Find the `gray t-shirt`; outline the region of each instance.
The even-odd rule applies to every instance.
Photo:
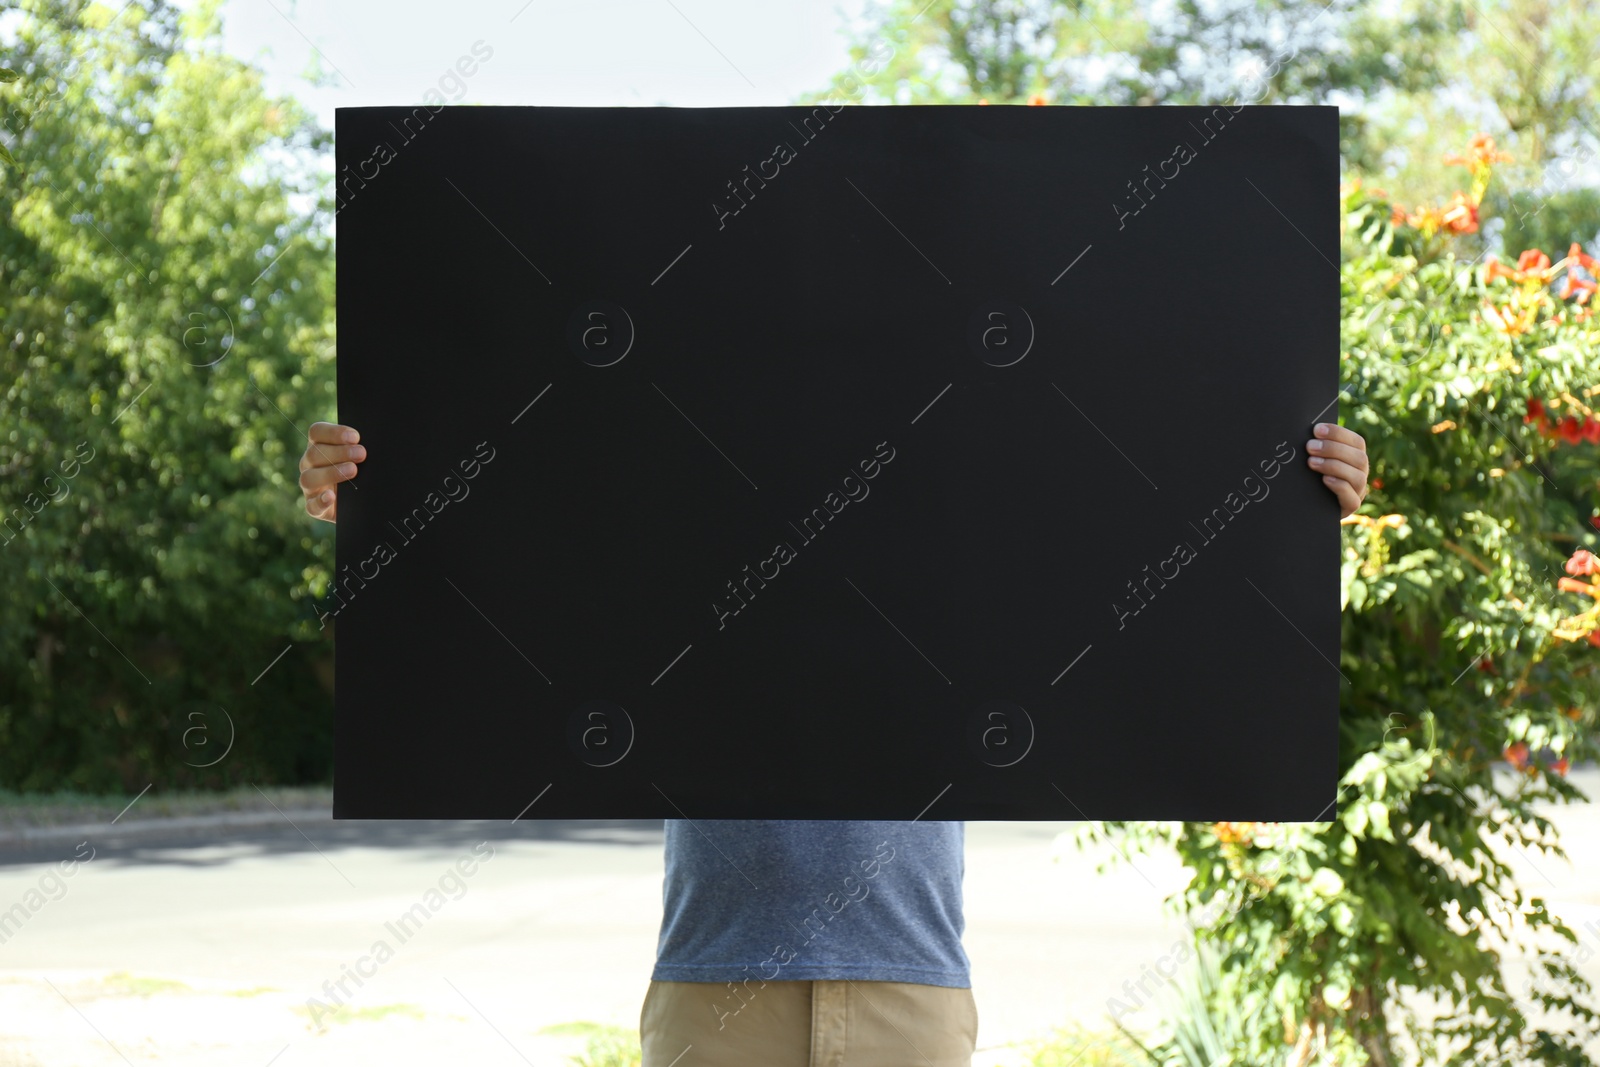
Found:
[[[970,988],[969,961],[960,940],[963,930],[964,822],[801,820],[670,820],[665,821],[664,913],[653,980],[711,982],[835,979],[907,982],[961,988]]]

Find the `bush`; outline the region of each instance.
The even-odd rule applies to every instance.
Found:
[[[1573,965],[1574,932],[1514,881],[1504,856],[1564,856],[1552,826],[1534,805],[1587,799],[1564,777],[1571,764],[1596,756],[1593,733],[1600,696],[1600,586],[1595,586],[1600,385],[1593,294],[1596,264],[1576,244],[1558,261],[1529,249],[1513,268],[1495,259],[1463,263],[1452,250],[1458,236],[1477,232],[1480,206],[1498,152],[1482,137],[1465,158],[1473,186],[1442,207],[1407,211],[1355,180],[1343,190],[1342,421],[1369,441],[1372,492],[1343,528],[1340,791],[1329,824],[1099,824],[1082,835],[1085,842],[1111,837],[1137,849],[1159,840],[1173,845],[1194,876],[1175,906],[1201,918],[1196,930],[1220,955],[1227,993],[1254,1022],[1241,1054],[1247,1061],[1282,1062],[1292,1049],[1326,1048],[1318,1062],[1387,1065],[1413,1060],[1428,1064],[1588,1064],[1581,1041],[1599,1025],[1588,985]],[[1505,954],[1525,956],[1533,976],[1514,990],[1508,987]]]

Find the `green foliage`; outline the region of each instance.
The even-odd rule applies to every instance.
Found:
[[[1099,1034],[1077,1026],[1061,1027],[1044,1039],[1025,1042],[1027,1067],[1139,1067],[1144,1061],[1140,1056],[1138,1044],[1119,1034]]]
[[[1454,9],[1462,31],[1456,48],[1445,54],[1444,75],[1465,78],[1477,86],[1493,86],[1491,98],[1503,129],[1513,136],[1520,155],[1527,164],[1542,164],[1557,154],[1558,145],[1576,131],[1592,131],[1600,122],[1600,95],[1593,90],[1600,77],[1600,22],[1595,19],[1593,6],[1585,0],[1469,0]]]
[[[1559,210],[1574,214],[1572,227],[1549,230],[1588,242],[1600,228],[1600,206],[1580,194],[1595,169],[1600,123],[1600,23],[1585,0],[1398,0],[1382,4],[1354,0],[872,0],[852,30],[851,66],[824,92],[805,94],[801,103],[836,98],[865,103],[1020,103],[1036,96],[1054,104],[1101,105],[1332,103],[1340,106],[1341,156],[1351,170],[1398,181],[1415,195],[1438,196],[1452,188],[1455,176],[1439,159],[1483,126],[1515,155],[1515,185],[1528,190],[1545,183],[1543,198],[1575,193]],[[1521,251],[1524,233],[1508,233],[1506,248]]]
[[[1229,990],[1229,976],[1222,971],[1213,953],[1198,945],[1196,955],[1187,972],[1175,978],[1171,989],[1174,1001],[1160,1025],[1160,1036],[1154,1041],[1145,1040],[1118,1021],[1117,1029],[1141,1054],[1146,1067],[1264,1067],[1267,1063],[1242,1057],[1239,1050],[1249,1047],[1249,1032],[1261,1007],[1259,1003],[1247,1008]],[[1271,1061],[1275,1067],[1288,1059],[1282,1054]]]
[[[1392,205],[1355,185],[1346,191],[1342,338],[1343,421],[1368,439],[1374,489],[1344,530],[1340,790],[1330,824],[1103,824],[1085,836],[1171,844],[1194,875],[1178,906],[1213,918],[1198,926],[1236,980],[1235,1003],[1261,1020],[1239,1053],[1265,1062],[1307,1040],[1328,1047],[1331,1063],[1588,1064],[1582,1041],[1600,1026],[1588,986],[1572,962],[1575,933],[1515,881],[1505,859],[1516,852],[1533,864],[1564,855],[1537,803],[1585,799],[1563,776],[1567,765],[1596,757],[1594,730],[1600,699],[1600,649],[1584,639],[1592,599],[1558,585],[1575,550],[1594,548],[1599,445],[1551,438],[1525,417],[1532,400],[1578,416],[1600,397],[1600,317],[1549,287],[1555,268],[1510,279],[1502,265],[1458,259],[1447,230],[1430,236],[1391,221]],[[1535,976],[1519,989],[1507,988],[1506,955],[1521,956]],[[1518,745],[1524,771],[1507,771],[1498,757]]]
[[[1017,102],[1040,92],[1053,102],[1085,104],[1164,104],[1207,103],[1230,97],[1271,102],[1324,102],[1336,91],[1367,95],[1390,89],[1421,91],[1441,85],[1430,50],[1455,27],[1435,6],[1410,1],[1377,8],[1360,0],[1224,0],[1209,2],[1154,3],[1149,0],[890,0],[870,5],[854,35],[853,61],[893,48],[894,60],[868,78],[870,103]],[[832,88],[854,96],[844,74]]]
[[[639,1033],[636,1029],[596,1023],[575,1023],[547,1027],[540,1031],[544,1034],[567,1034],[586,1033],[588,1037],[584,1051],[569,1058],[574,1067],[640,1067],[642,1056]]]
[[[129,826],[145,820],[281,811],[292,814],[308,810],[328,810],[331,806],[331,790],[325,786],[273,786],[262,788],[252,785],[229,790],[206,789],[166,790],[141,795],[63,792],[20,792],[0,788],[0,831],[30,828],[108,823],[117,818],[119,826]]]
[[[1548,193],[1520,191],[1493,199],[1492,208],[1505,224],[1500,236],[1506,249],[1540,248],[1555,253],[1575,240],[1588,247],[1600,248],[1600,191],[1590,188],[1574,188]],[[1591,168],[1600,164],[1600,154],[1590,157]]]
[[[296,153],[326,151],[328,140],[292,102],[265,96],[256,71],[222,55],[212,3],[184,15],[161,0],[138,0],[123,10],[65,0],[39,0],[26,8],[10,63],[19,78],[0,87],[0,112],[13,158],[0,185],[0,389],[5,413],[0,465],[0,786],[135,793],[153,780],[166,787],[326,780],[330,771],[331,646],[306,599],[332,568],[331,528],[315,529],[296,505],[295,464],[307,423],[332,414],[333,280],[331,246],[310,180],[291,163]],[[184,731],[200,724],[212,735],[210,748],[186,747]],[[227,759],[201,769],[231,733],[237,736]]]

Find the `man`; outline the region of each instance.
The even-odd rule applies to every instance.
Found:
[[[656,962],[640,1016],[644,1067],[970,1067],[978,1023],[961,936],[964,823],[928,821],[668,820],[665,825],[664,913]],[[309,515],[335,522],[338,484],[354,477],[368,453],[351,427],[320,422],[311,425],[299,477]],[[1308,463],[1339,500],[1342,518],[1356,512],[1367,491],[1368,464],[1364,438],[1335,424],[1317,423],[1307,444]]]

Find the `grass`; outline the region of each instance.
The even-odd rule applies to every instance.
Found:
[[[1028,1067],[1133,1067],[1142,1062],[1131,1055],[1134,1050],[1118,1036],[1098,1033],[1075,1027],[1059,1028],[1046,1038],[1026,1043],[1022,1047],[1029,1051]]]
[[[586,1021],[579,1021],[547,1025],[536,1032],[541,1036],[595,1036],[613,1028],[601,1023]]]
[[[150,996],[168,993],[179,993],[192,992],[191,987],[180,981],[157,978],[136,976],[124,971],[114,973],[100,980],[98,992],[111,996]]]
[[[588,1036],[588,1041],[583,1052],[571,1058],[574,1067],[640,1067],[642,1059],[639,1036],[636,1029],[584,1021],[558,1024],[543,1027],[538,1033],[543,1036]]]
[[[387,1018],[396,1017],[408,1018],[420,1020],[425,1016],[424,1010],[419,1006],[407,1003],[395,1003],[345,1011],[340,1013],[345,1021],[379,1021]]]
[[[274,804],[284,810],[331,809],[332,790],[327,786],[303,786],[295,787],[268,787],[260,791],[250,786],[223,792],[194,790],[165,792],[153,789],[139,797],[117,824],[160,818],[248,812],[272,812]],[[46,793],[20,793],[0,788],[0,831],[107,822],[115,818],[137,797],[137,792],[124,795],[87,794],[68,790]]]

